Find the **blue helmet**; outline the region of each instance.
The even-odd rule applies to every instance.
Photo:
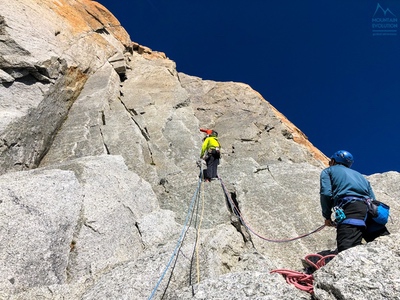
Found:
[[[331,159],[334,159],[336,163],[342,164],[350,168],[354,161],[353,157],[351,153],[345,150],[340,150],[336,152],[331,156]]]

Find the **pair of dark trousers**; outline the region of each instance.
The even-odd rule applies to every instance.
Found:
[[[337,228],[337,244],[338,252],[340,252],[355,246],[363,244],[362,243],[362,242],[364,227],[351,225],[349,224],[340,224]]]
[[[363,234],[365,230],[365,226],[358,226],[351,224],[339,224],[337,228],[337,238],[336,236],[338,252],[340,252],[355,246],[363,244],[362,243]],[[367,206],[365,202],[357,200],[355,201],[351,201],[342,206],[347,219],[366,220]]]
[[[357,226],[346,224],[340,224],[337,229],[337,242],[338,252],[345,250],[358,245],[362,245],[362,241],[363,237],[366,242],[370,242],[381,236],[389,235],[390,233],[385,226],[378,230],[372,232],[368,230],[368,228]]]
[[[363,233],[363,237],[366,242],[370,242],[381,236],[388,235],[391,233],[388,230],[385,225],[379,224],[375,222],[372,218],[373,217],[368,216],[366,223],[366,228]]]
[[[216,178],[218,177],[217,170],[219,163],[219,155],[214,155],[216,154],[211,153],[206,160],[207,168],[208,169],[204,170],[204,178],[207,179]]]

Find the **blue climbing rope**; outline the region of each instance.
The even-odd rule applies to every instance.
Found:
[[[181,245],[185,235],[189,228],[187,226],[189,220],[192,213],[195,201],[197,198],[198,192],[199,192],[202,180],[203,179],[199,178],[198,185],[196,190],[193,196],[187,212],[186,219],[184,224],[179,238],[175,248],[167,264],[158,281],[151,294],[148,298],[148,300],[151,300],[154,296],[158,289],[158,288],[167,272],[169,268]]]

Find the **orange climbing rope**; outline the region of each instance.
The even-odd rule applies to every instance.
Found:
[[[313,283],[314,279],[313,275],[301,272],[284,269],[277,269],[270,272],[271,273],[278,273],[284,276],[287,282],[288,283],[293,285],[297,288],[308,293],[313,294]],[[310,254],[305,257],[305,262],[315,271],[323,266],[335,256],[334,254],[330,254],[325,256],[318,254]],[[314,263],[310,258],[315,258],[318,260]]]

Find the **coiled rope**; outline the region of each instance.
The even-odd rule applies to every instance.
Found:
[[[293,285],[300,290],[305,291],[311,294],[314,292],[313,288],[313,284],[314,278],[312,274],[303,273],[301,272],[284,269],[277,269],[270,272],[271,273],[278,273],[284,276],[286,280],[286,282]],[[336,255],[331,254],[324,256],[317,254],[311,254],[306,256],[305,260],[308,265],[313,269],[313,271],[317,270],[326,264],[328,259],[331,260]],[[318,260],[314,263],[310,258],[315,258]]]

